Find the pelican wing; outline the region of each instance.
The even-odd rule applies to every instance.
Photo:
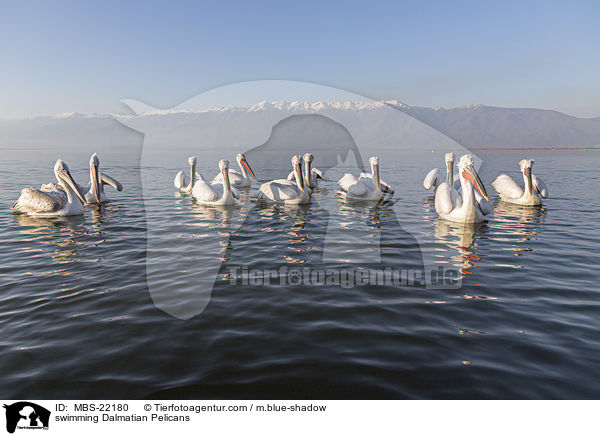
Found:
[[[48,192],[42,192],[33,188],[26,188],[21,191],[19,199],[14,203],[13,208],[22,212],[41,213],[55,212],[63,208],[64,203],[58,196]]]
[[[546,184],[539,178],[534,175],[532,175],[532,182],[534,187],[542,198],[548,198],[549,193]]]
[[[260,188],[260,192],[266,197],[271,200],[276,201],[281,201],[290,200],[298,198],[299,194],[299,190],[296,184],[286,179],[278,179],[262,184]]]
[[[109,185],[111,186],[119,192],[123,190],[123,187],[121,183],[112,177],[107,175],[108,174],[101,173],[101,175],[100,179],[102,184],[105,185]]]
[[[517,185],[512,178],[505,174],[500,174],[495,180],[492,184],[493,188],[499,193],[501,197],[514,198],[519,198],[523,196],[523,189]]]
[[[380,180],[381,187],[382,192],[388,193],[390,194],[394,194],[394,190],[391,186],[391,185],[386,182],[385,182],[382,180]]]
[[[431,189],[432,187],[435,189],[441,183],[442,179],[440,171],[438,168],[435,168],[430,171],[426,176],[423,182],[423,185],[425,189]]]
[[[216,184],[212,185],[207,183],[204,179],[200,178],[194,185],[192,192],[192,196],[198,200],[203,201],[210,202],[218,200],[222,195],[222,190],[223,188],[221,184]]]
[[[179,189],[181,189],[189,185],[189,181],[182,171],[179,171],[176,175],[174,181],[174,186]]]
[[[452,189],[448,183],[443,183],[439,185],[436,191],[435,198],[435,209],[438,214],[447,214],[456,208],[462,206],[462,201],[457,191]]]
[[[338,185],[345,191],[352,195],[359,196],[366,195],[368,191],[365,185],[359,182],[353,175],[347,173],[338,181]],[[361,178],[364,174],[361,174]]]

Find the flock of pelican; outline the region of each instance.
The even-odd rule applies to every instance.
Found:
[[[458,165],[458,174],[454,176],[454,161],[455,157],[453,153],[445,154],[446,171],[445,180],[438,168],[431,170],[426,176],[423,182],[424,189],[433,189],[435,196],[435,210],[440,217],[450,221],[464,223],[478,223],[484,221],[486,215],[490,214],[492,210],[486,189],[474,167],[472,155],[465,155],[460,158]],[[505,174],[499,175],[491,185],[498,192],[501,201],[526,206],[540,206],[543,198],[548,198],[548,189],[543,181],[532,174],[533,160],[525,159],[518,162],[524,179],[524,188],[520,187],[512,178]]]
[[[86,187],[80,186],[74,179],[67,165],[62,159],[58,159],[54,166],[54,173],[58,183],[42,184],[39,190],[31,187],[23,189],[19,198],[13,205],[13,209],[26,214],[37,216],[69,216],[82,215],[84,211],[84,204],[99,204],[108,201],[104,189],[104,185],[110,185],[118,191],[122,191],[123,187],[116,179],[100,171],[100,160],[95,152],[90,159],[90,181]]]
[[[58,183],[42,184],[40,189],[30,188],[23,189],[13,208],[20,212],[38,216],[68,216],[84,214],[84,204],[99,204],[108,201],[104,188],[107,184],[120,192],[124,188],[117,180],[101,171],[99,157],[94,153],[90,160],[90,181],[85,189],[75,181],[66,163],[60,159],[55,162],[54,171]],[[492,210],[487,191],[475,168],[471,154],[462,156],[458,163],[458,174],[454,173],[455,155],[448,152],[445,156],[446,176],[437,168],[430,171],[423,181],[424,188],[434,190],[435,209],[440,218],[459,223],[481,223]],[[240,191],[252,188],[252,178],[257,178],[245,156],[239,153],[236,158],[240,171],[230,169],[228,160],[219,160],[218,165],[219,172],[210,181],[202,176],[197,169],[197,157],[187,158],[190,167],[188,175],[181,171],[175,176],[174,185],[181,193],[190,194],[199,204],[219,206],[233,206],[240,198]],[[291,205],[310,204],[313,191],[325,177],[322,171],[312,167],[313,154],[307,153],[303,156],[295,155],[291,158],[292,170],[285,179],[277,179],[261,184],[258,189],[249,193],[255,200]],[[519,162],[524,182],[523,189],[505,173],[498,176],[492,184],[502,201],[524,206],[540,206],[543,198],[548,198],[548,189],[542,180],[532,173],[533,160],[525,159]],[[385,196],[394,194],[392,187],[380,178],[379,161],[377,157],[371,157],[369,161],[371,173],[360,173],[358,177],[347,173],[338,180],[340,197],[350,201],[382,201]]]
[[[189,194],[201,204],[210,205],[234,205],[240,196],[238,189],[251,188],[252,184],[250,176],[256,178],[244,154],[237,154],[237,161],[241,172],[229,168],[228,160],[220,160],[218,166],[220,171],[209,184],[196,169],[197,157],[189,157],[190,172],[188,178],[182,170],[175,175],[174,186],[182,193]],[[256,200],[291,205],[310,204],[313,190],[317,188],[320,181],[325,179],[322,171],[312,167],[314,157],[311,153],[307,153],[302,156],[296,155],[292,156],[291,161],[292,170],[285,179],[277,179],[261,184],[258,189],[250,192],[250,196]],[[377,157],[371,157],[369,161],[371,166],[371,173],[361,173],[358,178],[351,174],[345,174],[338,182],[341,196],[349,200],[376,201],[382,200],[385,194],[393,194],[394,192],[390,185],[380,179],[379,168],[379,161]]]

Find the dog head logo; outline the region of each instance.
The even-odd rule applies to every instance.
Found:
[[[224,252],[229,243],[229,236],[239,228],[255,206],[251,203],[246,207],[231,209],[215,207],[192,208],[191,214],[213,218],[201,224],[216,229],[212,234],[194,234],[199,223],[189,223],[190,209],[174,192],[163,196],[163,188],[172,187],[175,173],[186,166],[188,157],[197,156],[197,170],[209,181],[217,171],[216,161],[242,152],[250,163],[259,183],[285,177],[290,173],[290,156],[311,153],[328,180],[339,180],[344,171],[363,172],[370,156],[378,155],[381,163],[389,166],[396,163],[403,148],[436,146],[441,151],[467,151],[453,140],[400,110],[389,102],[370,101],[364,97],[327,87],[308,83],[276,81],[254,81],[225,86],[197,96],[169,110],[160,110],[135,100],[122,100],[135,114],[119,117],[118,121],[144,134],[140,166],[147,227],[146,276],[151,297],[158,308],[179,319],[188,319],[201,313],[209,303],[213,287],[223,264]],[[436,270],[439,262],[431,242],[423,240],[422,232],[414,220],[402,224],[402,230],[411,235],[421,247],[425,269]],[[336,233],[334,239],[331,232],[348,231],[327,227],[322,261],[338,263],[339,251],[326,241],[345,237]],[[282,101],[262,102],[251,106],[237,107],[231,104],[231,96],[244,96],[248,100],[257,95],[256,102],[276,93]],[[296,101],[307,96],[326,96],[342,103],[305,103]],[[322,203],[313,197],[313,203],[326,210],[330,218],[339,212],[335,205]],[[402,202],[392,207],[398,217],[403,217]],[[374,240],[365,233],[364,246],[371,246]],[[361,264],[365,259],[345,259],[346,263]],[[369,262],[380,258],[376,255],[370,255]],[[169,235],[165,237],[166,221]]]
[[[51,412],[45,408],[34,403],[25,401],[21,402],[17,402],[10,405],[4,405],[6,416],[6,428],[9,433],[14,433],[17,428],[32,429],[47,429],[49,425],[49,421]]]

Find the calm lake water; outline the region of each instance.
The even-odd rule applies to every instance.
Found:
[[[443,163],[442,153],[408,153],[381,161],[382,178],[396,187],[393,202],[377,206],[348,206],[335,198],[336,181],[326,181],[314,196],[315,204],[300,208],[262,207],[246,201],[232,210],[206,209],[175,193],[171,182],[176,171],[185,167],[187,155],[173,155],[140,171],[139,150],[99,150],[103,170],[123,182],[124,192],[106,191],[112,201],[99,207],[88,206],[83,217],[67,219],[40,219],[10,213],[21,188],[51,181],[56,153],[42,150],[3,150],[0,171],[0,365],[3,373],[0,398],[571,398],[600,397],[600,290],[599,151],[476,151],[483,162],[480,173],[494,202],[494,213],[478,226],[459,226],[437,219],[431,196],[420,186],[426,171]],[[455,289],[430,289],[423,286],[298,286],[230,284],[230,266],[264,269],[281,267],[339,269],[346,258],[353,267],[395,266],[407,269],[423,268],[422,243],[441,244],[436,262],[459,270],[463,283]],[[165,246],[160,255],[166,271],[200,269],[217,261],[218,276],[207,308],[189,320],[176,319],[157,307],[149,289],[146,268],[147,226],[152,221],[152,236]],[[536,160],[534,172],[548,184],[551,197],[539,209],[520,209],[499,203],[490,183],[502,171],[519,178],[517,162],[526,156]],[[79,183],[87,179],[88,151],[62,153]],[[183,293],[178,302],[186,306],[188,279],[160,274],[152,282],[164,281]],[[142,199],[141,178],[157,176],[153,198]],[[323,259],[327,228],[346,231],[331,234],[334,258]],[[216,173],[216,158],[199,164],[204,176]],[[257,178],[267,180],[277,172],[263,171]]]

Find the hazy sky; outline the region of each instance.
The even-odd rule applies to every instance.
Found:
[[[229,83],[260,79],[281,79],[307,81],[337,87],[375,99],[398,99],[410,105],[454,107],[475,103],[512,107],[535,107],[555,109],[577,116],[600,116],[600,2],[447,1],[376,2],[372,1],[329,3],[304,1],[291,2],[281,1],[256,3],[216,1],[194,4],[165,2],[130,4],[126,2],[2,2],[0,17],[0,118],[11,118],[67,112],[127,113],[119,99],[132,97],[166,109],[201,92]]]

